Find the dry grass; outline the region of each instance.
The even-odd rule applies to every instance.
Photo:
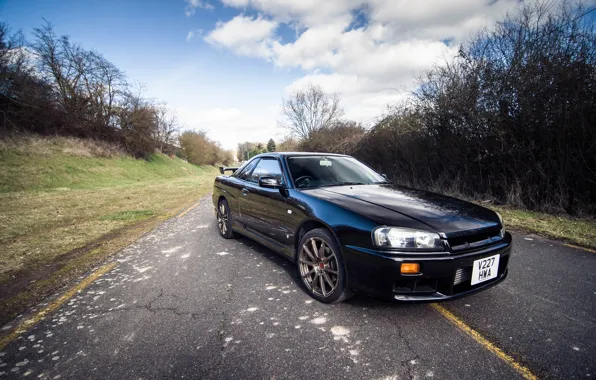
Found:
[[[156,155],[150,161],[136,160],[94,142],[75,139],[53,138],[45,142],[36,137],[23,140],[4,141],[0,145],[0,289],[0,324],[9,320],[33,304],[127,245],[162,221],[176,214],[210,192],[218,170],[213,167],[196,167],[176,158]]]
[[[35,135],[21,135],[23,136],[9,137],[0,140],[0,152],[5,152],[10,151],[22,154],[29,154],[45,156],[49,156],[53,154],[62,154],[70,156],[87,157],[101,157],[105,158],[118,157],[122,157],[127,154],[118,145],[99,140],[57,136],[51,137],[46,137]]]
[[[503,217],[506,227],[518,230],[535,233],[544,236],[589,248],[596,249],[596,220],[585,218],[575,218],[565,215],[555,215],[496,206],[489,206],[493,209],[499,212]]]
[[[144,219],[171,214],[176,209],[197,199],[211,190],[215,168],[204,175],[179,179],[106,188],[99,190],[57,190],[31,193],[23,192],[0,194],[0,223],[5,227],[0,230],[0,283],[6,281],[12,273],[25,269],[31,269],[52,261],[61,255],[97,239],[106,234]]]

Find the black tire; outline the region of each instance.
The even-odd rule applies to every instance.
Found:
[[[328,230],[321,228],[312,230],[305,234],[299,243],[296,262],[300,276],[304,285],[311,296],[317,300],[324,303],[332,303],[341,302],[348,299],[353,296],[354,292],[346,287],[346,272],[340,248],[335,239]]]
[[[228,239],[234,238],[234,233],[232,229],[232,219],[230,209],[226,199],[219,200],[217,211],[218,231],[223,238]]]

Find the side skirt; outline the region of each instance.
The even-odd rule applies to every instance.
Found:
[[[245,228],[243,224],[234,222],[232,229],[235,232],[245,236],[270,249],[290,260],[294,262],[294,247],[284,245],[270,238],[265,236],[260,233],[249,228]]]

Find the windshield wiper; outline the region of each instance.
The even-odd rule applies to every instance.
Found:
[[[342,186],[359,185],[366,185],[366,183],[353,181],[354,182],[340,182],[332,184],[326,185],[329,186]]]

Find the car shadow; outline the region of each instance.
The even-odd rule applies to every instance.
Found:
[[[253,240],[242,235],[236,234],[236,240],[253,251],[259,254],[265,259],[274,264],[280,269],[284,271],[294,284],[310,297],[309,293],[301,279],[299,273],[297,266],[293,262],[281,255]],[[367,307],[365,308],[394,308],[404,310],[420,307],[421,304],[405,303],[400,303],[371,296],[365,293],[357,292],[353,297],[348,300],[340,304],[357,308]]]

